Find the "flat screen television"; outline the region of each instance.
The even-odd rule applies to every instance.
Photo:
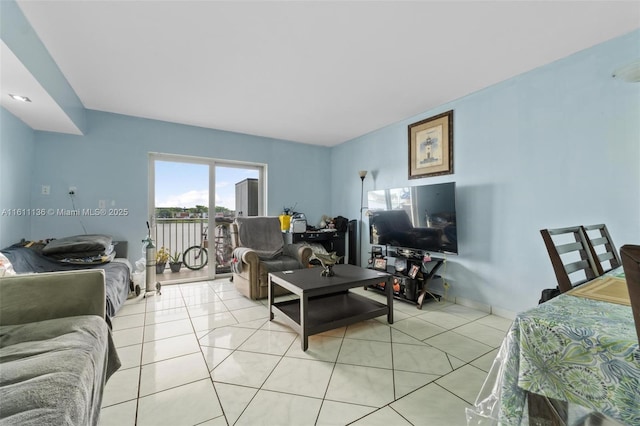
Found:
[[[455,193],[455,182],[369,191],[368,196],[370,243],[374,245],[382,245],[394,247],[417,255],[434,252],[452,254],[458,254]]]

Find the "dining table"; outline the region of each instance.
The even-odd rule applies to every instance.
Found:
[[[468,425],[492,424],[509,425],[523,425],[540,423],[530,411],[531,400],[541,397],[564,403],[567,417],[558,424],[580,424],[579,420],[594,414],[600,415],[612,424],[640,426],[640,349],[628,296],[622,268],[617,268],[605,275],[517,315],[502,343],[473,406],[466,411]]]

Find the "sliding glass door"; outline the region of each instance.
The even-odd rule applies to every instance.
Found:
[[[164,249],[170,256],[163,271],[161,265],[157,271],[158,280],[164,284],[210,279],[215,279],[217,275],[230,273],[232,247],[231,234],[231,224],[237,215],[263,215],[266,210],[264,193],[266,166],[262,164],[244,163],[198,157],[151,153],[149,159],[149,218],[153,226],[152,235],[159,250]],[[158,264],[164,264],[164,259],[158,259]]]

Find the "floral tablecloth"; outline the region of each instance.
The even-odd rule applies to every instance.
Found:
[[[601,413],[628,425],[640,425],[640,349],[630,306],[622,305],[563,294],[531,310],[518,314],[501,347],[491,370],[473,408],[467,410],[468,424],[495,424],[514,425],[527,424],[526,401],[527,391],[563,401]]]

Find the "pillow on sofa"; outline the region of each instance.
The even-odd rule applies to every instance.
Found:
[[[69,253],[62,255],[54,255],[52,256],[61,262],[66,263],[80,265],[92,265],[108,263],[114,260],[116,254],[113,252],[109,254],[103,254],[91,256],[79,257],[74,257],[74,253]]]
[[[11,263],[7,257],[2,253],[0,251],[0,277],[5,276],[9,276],[16,275],[16,273]]]
[[[45,255],[73,254],[82,255],[82,257],[99,255],[105,253],[112,246],[112,237],[107,235],[97,234],[91,234],[87,235],[79,235],[61,238],[52,240],[43,248],[42,253]]]

